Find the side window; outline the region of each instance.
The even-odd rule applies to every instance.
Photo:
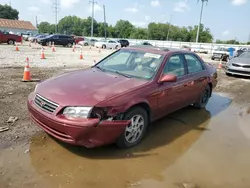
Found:
[[[189,54],[185,54],[187,55],[184,55],[187,63],[188,68],[188,72],[191,73],[195,73],[203,70],[204,68],[202,64],[195,56]]]
[[[182,55],[174,55],[170,57],[170,58],[165,65],[164,70],[164,74],[173,74],[177,76],[177,77],[181,77],[181,76],[185,75],[185,71],[184,60]]]

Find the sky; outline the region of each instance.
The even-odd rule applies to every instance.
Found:
[[[98,21],[103,22],[104,18],[103,9],[103,5],[105,5],[106,11],[106,21],[110,24],[114,25],[119,19],[128,20],[137,27],[147,27],[147,24],[153,21],[155,22],[168,23],[171,19],[171,23],[178,26],[191,26],[199,24],[199,19],[201,7],[201,0],[197,1],[198,0],[95,0],[95,19]],[[250,0],[208,0],[208,4],[204,4],[202,23],[211,30],[215,40],[217,39],[226,40],[235,39],[244,42],[250,40]],[[53,2],[56,0],[0,0],[0,4],[10,4],[19,11],[19,19],[24,20],[28,20],[35,24],[35,18],[37,15],[38,22],[47,21],[51,23],[55,23],[55,15],[53,9]],[[91,16],[91,5],[89,0],[57,0],[59,4],[59,11],[58,15],[59,19],[69,15],[75,15],[79,17],[84,18]]]

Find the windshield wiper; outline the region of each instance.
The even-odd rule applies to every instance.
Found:
[[[107,71],[105,69],[99,66],[93,66],[96,68],[104,72]]]
[[[128,75],[118,71],[116,71],[114,72],[120,75],[124,76],[128,78],[130,78],[132,77]]]

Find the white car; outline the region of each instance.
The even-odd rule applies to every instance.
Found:
[[[201,47],[199,48],[193,48],[190,50],[197,53],[201,53],[208,54],[208,50],[204,49],[206,48]]]
[[[95,44],[95,47],[100,48],[106,49],[104,48],[112,49],[116,49],[121,48],[121,44],[116,41],[112,40],[107,40],[103,39],[99,41],[98,40]]]

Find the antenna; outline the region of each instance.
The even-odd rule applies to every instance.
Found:
[[[54,0],[52,7],[55,14],[55,33],[59,32],[58,31],[58,14],[60,7],[59,2],[56,0]]]
[[[103,5],[104,17],[104,23],[105,37],[106,40],[107,34],[106,29],[107,31],[106,26],[106,14],[105,5]]]
[[[91,30],[91,37],[93,37],[93,29],[94,15],[94,5],[98,3],[96,2],[93,0],[88,2],[92,4],[92,17]]]
[[[206,6],[208,2],[208,0],[201,0],[202,3],[201,8],[200,17],[197,31],[196,39],[196,43],[198,43],[200,31],[200,27],[202,18],[204,3],[206,2]],[[196,2],[199,3],[199,0]]]

